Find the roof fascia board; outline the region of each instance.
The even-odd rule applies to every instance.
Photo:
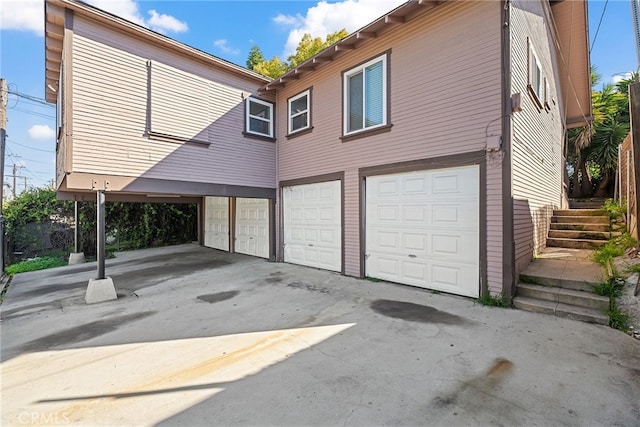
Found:
[[[48,0],[48,2],[70,9],[80,15],[111,26],[150,42],[170,49],[177,53],[185,55],[199,60],[209,65],[214,66],[223,70],[239,74],[263,84],[272,80],[255,72],[212,55],[200,50],[177,41],[140,25],[136,24],[77,0]]]

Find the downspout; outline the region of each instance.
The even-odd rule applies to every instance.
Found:
[[[274,203],[275,205],[274,210],[275,217],[273,222],[275,227],[274,236],[276,246],[275,251],[275,262],[283,262],[284,258],[283,251],[283,229],[281,226],[283,213],[280,207],[282,203],[282,195],[279,180],[279,148],[280,138],[276,137],[275,146],[275,174],[276,196]],[[275,99],[276,109],[278,106],[278,94],[276,89]],[[274,120],[274,128],[275,126],[275,118]],[[274,135],[275,131],[278,129],[274,129]]]
[[[512,112],[511,97],[511,54],[510,31],[510,0],[501,0],[502,12],[501,51],[502,65],[501,81],[502,91],[502,145],[504,152],[504,156],[502,164],[502,197],[503,243],[503,270],[502,287],[505,297],[510,300],[515,294],[515,250],[513,216],[512,175],[512,152],[511,147],[512,127],[511,116]]]

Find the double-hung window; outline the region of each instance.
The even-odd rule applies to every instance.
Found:
[[[288,133],[290,134],[310,128],[310,90],[307,90],[293,97],[288,100]]]
[[[273,103],[250,97],[246,101],[246,133],[252,135],[270,138],[274,137]]]
[[[343,73],[344,102],[343,109],[344,113],[343,122],[343,134],[347,135],[387,125],[387,53]]]
[[[540,63],[536,54],[532,46],[529,46],[529,87],[532,94],[539,107],[543,106],[545,95],[544,80]]]

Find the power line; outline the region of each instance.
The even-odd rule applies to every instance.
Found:
[[[56,151],[54,150],[46,150],[32,147],[22,144],[18,143],[15,141],[11,139],[7,139],[10,143],[29,149],[33,150],[47,153],[52,154]]]
[[[590,48],[589,52],[590,54],[594,46],[600,29],[609,0],[606,0],[602,11],[598,25]]]
[[[22,112],[27,114],[31,114],[35,116],[36,116],[53,120],[57,117],[51,115],[47,115],[47,114],[29,110],[21,109],[22,108],[13,107],[12,110]]]
[[[55,106],[49,103],[45,100],[45,99],[26,94],[16,91],[8,90],[7,93],[10,94],[15,95],[19,97],[33,101],[37,103],[45,105],[50,107],[54,107]]]

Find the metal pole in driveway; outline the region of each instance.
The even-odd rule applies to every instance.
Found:
[[[100,280],[105,279],[105,244],[106,240],[105,227],[105,195],[104,190],[98,190],[97,193],[97,261],[98,275],[97,279]]]
[[[74,233],[74,252],[79,254],[80,250],[80,233],[79,210],[79,202],[76,200],[74,203],[75,228]]]

